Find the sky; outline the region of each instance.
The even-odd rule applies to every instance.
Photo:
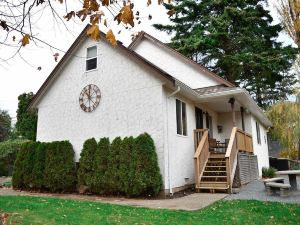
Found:
[[[36,93],[39,88],[57,64],[54,59],[53,55],[58,52],[60,59],[82,30],[86,24],[77,20],[66,22],[68,30],[59,22],[54,21],[50,11],[43,11],[42,15],[35,18],[35,35],[55,47],[63,51],[59,51],[39,43],[36,46],[33,42],[21,49],[21,56],[17,55],[11,59],[5,62],[0,62],[0,109],[7,110],[13,119],[15,120],[18,101],[18,96],[25,92],[31,92]],[[135,26],[134,29],[126,29],[120,25],[116,25],[114,21],[109,16],[111,12],[105,11],[108,20],[108,24],[116,35],[121,29],[121,33],[116,37],[127,46],[131,41],[131,35],[143,30],[149,33],[164,42],[171,38],[164,33],[158,31],[153,28],[151,24],[158,23],[168,23],[168,17],[163,6],[159,6],[155,3],[149,7],[146,6],[146,0],[136,0],[134,9],[140,11],[141,24]],[[14,54],[15,48],[0,46],[0,58],[5,59]],[[65,8],[56,1],[53,1],[57,10],[61,15],[65,15]],[[276,12],[271,5],[276,0],[269,0],[271,12],[276,22],[278,22]],[[288,44],[293,43],[286,35],[282,34],[279,39]],[[80,5],[68,5],[68,11],[80,8]],[[148,20],[148,14],[152,14],[152,20]],[[21,38],[16,35],[16,41]],[[37,69],[41,66],[41,70]],[[2,29],[0,34],[3,34]]]

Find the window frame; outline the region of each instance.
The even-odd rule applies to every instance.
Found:
[[[186,137],[188,136],[187,121],[187,113],[186,106],[187,104],[183,101],[179,99],[176,98],[176,131],[177,135],[183,136]],[[178,108],[179,107],[181,108]]]
[[[97,70],[98,66],[98,50],[97,45],[93,45],[86,48],[86,58],[85,62],[86,66],[85,71],[88,72],[95,70]],[[88,58],[88,50],[92,48],[95,48],[96,50],[96,55],[97,56],[93,57]],[[88,61],[92,60],[95,59],[96,59],[96,67],[91,69],[88,69]]]
[[[256,134],[257,138],[256,136],[257,140],[257,142],[260,146],[261,144],[261,135],[260,128],[260,124],[256,121],[255,125],[256,123]]]

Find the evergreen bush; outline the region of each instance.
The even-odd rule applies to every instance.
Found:
[[[107,180],[107,187],[110,194],[119,194],[121,188],[120,183],[119,165],[120,157],[120,152],[122,141],[121,137],[116,137],[112,142],[110,148],[108,156],[108,167],[105,176]]]
[[[94,162],[95,170],[94,177],[93,181],[92,192],[99,194],[109,193],[108,184],[108,174],[107,172],[108,168],[108,158],[110,146],[110,142],[109,138],[101,138],[98,144],[97,149],[95,156],[95,164]]]
[[[23,145],[26,152],[24,159],[24,165],[23,170],[24,174],[23,179],[24,177],[24,185],[26,189],[30,189],[33,188],[34,178],[35,177],[33,173],[34,162],[36,150],[39,143],[35,142],[29,142]]]
[[[120,153],[121,153],[119,162],[119,166],[120,186],[120,192],[129,196],[130,191],[132,184],[134,181],[135,171],[135,167],[133,166],[137,163],[133,162],[132,152],[134,147],[134,143],[135,141],[133,137],[125,137],[122,142],[121,147]]]
[[[36,147],[35,149],[32,172],[32,185],[34,189],[36,189],[40,190],[44,188],[44,176],[45,164],[46,154],[47,148],[49,144],[48,143],[44,143],[38,142]]]
[[[83,150],[81,151],[79,163],[79,168],[77,172],[78,181],[78,185],[82,185],[87,186],[91,188],[93,181],[95,166],[95,155],[97,148],[97,144],[96,139],[92,138],[85,141],[83,146]]]
[[[74,152],[71,144],[67,141],[62,141],[58,142],[53,142],[48,144],[46,155],[45,164],[44,183],[46,187],[52,192],[63,191],[61,192],[69,191],[73,191],[76,185],[76,177],[74,157]]]
[[[154,142],[150,135],[146,133],[140,135],[135,139],[135,143],[132,154],[132,161],[135,172],[134,180],[132,183],[132,187],[130,190],[129,195],[132,196],[148,195],[152,196],[158,194],[162,186],[162,178],[158,164],[158,161],[156,152]]]
[[[30,154],[29,149],[29,145],[33,143],[31,142],[27,142],[22,144],[20,149],[17,154],[16,160],[15,160],[13,173],[12,180],[12,184],[14,188],[21,189],[25,187],[25,182],[24,180],[26,168],[28,168],[29,167],[25,164],[28,162],[28,154]]]

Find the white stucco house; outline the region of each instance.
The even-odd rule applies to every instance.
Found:
[[[244,89],[237,87],[172,49],[146,33],[142,32],[127,48],[119,41],[117,47],[113,47],[102,38],[98,43],[87,38],[85,34],[88,26],[82,32],[38,91],[29,106],[30,109],[36,109],[38,113],[37,140],[42,141],[69,140],[72,144],[78,161],[84,141],[89,138],[109,137],[111,140],[118,136],[122,137],[131,135],[136,136],[144,132],[150,133],[155,142],[160,168],[164,183],[164,189],[166,193],[172,193],[188,186],[196,184],[196,189],[225,189],[230,191],[233,186],[233,182],[238,167],[241,172],[243,166],[238,161],[238,152],[256,156],[260,175],[261,168],[269,166],[267,139],[267,132],[271,124],[263,112]]]

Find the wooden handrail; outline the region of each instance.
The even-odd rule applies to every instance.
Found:
[[[194,132],[194,143],[195,153],[197,149],[203,135],[205,131],[209,130],[207,129],[195,129]]]
[[[208,134],[208,130],[206,129],[204,130],[199,131],[202,132],[203,132],[203,134],[195,152],[194,157],[195,174],[195,178],[196,188],[199,188],[200,186],[201,177],[205,168],[207,162],[209,157],[209,149]],[[194,132],[196,137],[196,132],[200,132],[198,131],[200,130],[195,130]]]
[[[227,182],[229,186],[229,191],[231,192],[237,164],[237,156],[239,151],[243,151],[251,153],[253,153],[253,151],[252,136],[244,131],[239,129],[235,126],[232,130],[225,156],[226,161],[227,175]]]

